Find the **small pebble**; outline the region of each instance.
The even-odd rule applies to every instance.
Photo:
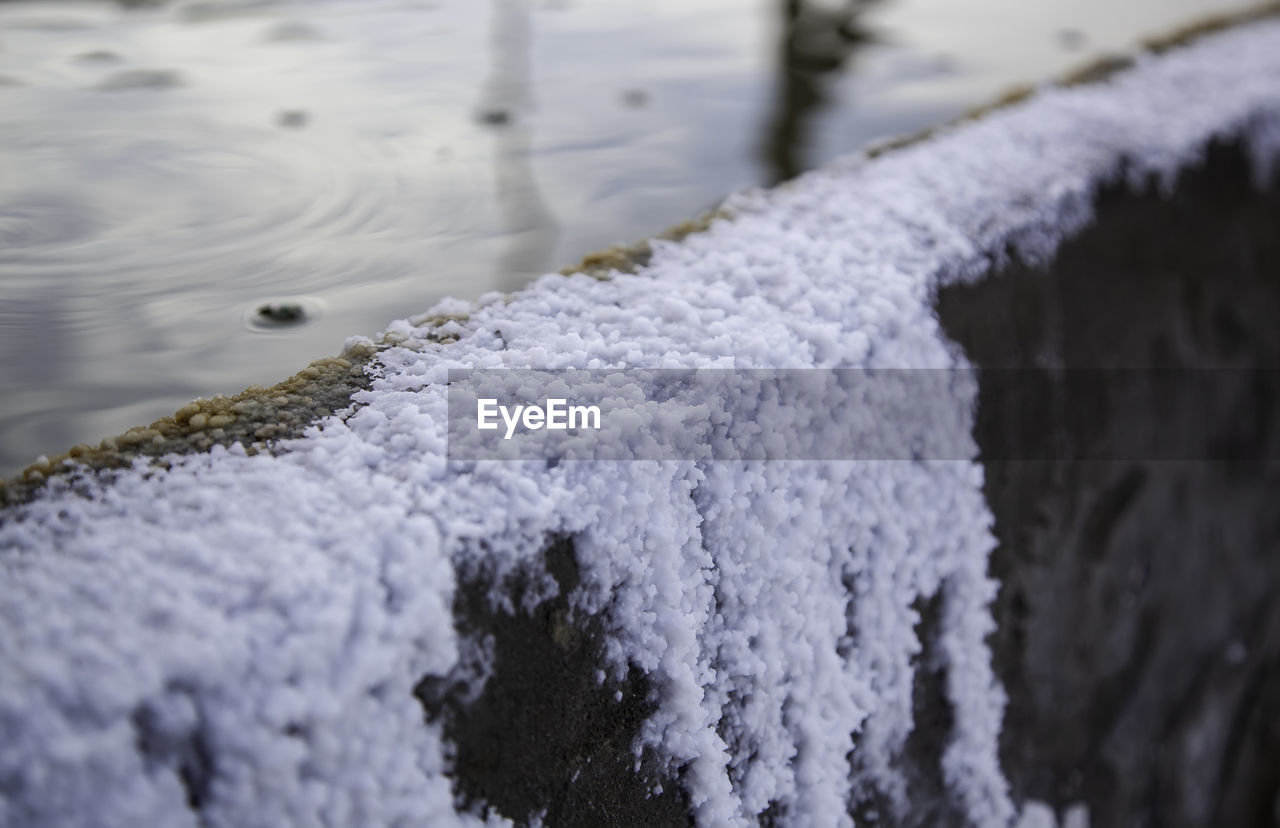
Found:
[[[290,302],[274,302],[259,306],[256,312],[259,318],[278,324],[288,324],[302,321],[305,317],[305,310],[301,304]]]

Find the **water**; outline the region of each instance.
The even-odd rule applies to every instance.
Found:
[[[444,295],[474,298],[490,290],[509,290],[607,245],[639,239],[712,206],[730,191],[786,178],[880,137],[919,130],[985,102],[1015,83],[1049,77],[1100,53],[1129,50],[1138,37],[1206,13],[1246,7],[1226,0],[1147,0],[1119,5],[1098,0],[883,0],[843,13],[835,2],[786,24],[783,0],[198,0],[134,3],[0,2],[0,452],[0,476],[78,442],[91,442],[172,412],[189,399],[278,381],[315,358],[337,352],[348,334],[374,334],[391,319],[422,311]]]

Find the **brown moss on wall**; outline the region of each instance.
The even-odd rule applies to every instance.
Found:
[[[1254,7],[1237,13],[1225,13],[1207,16],[1175,29],[1165,34],[1150,37],[1142,41],[1144,47],[1153,52],[1159,53],[1185,45],[1202,36],[1237,26],[1259,21],[1280,14],[1280,2],[1266,2]]]
[[[633,273],[648,265],[652,255],[651,242],[655,240],[677,242],[708,229],[718,219],[731,218],[731,213],[722,207],[707,212],[696,218],[678,223],[651,238],[625,245],[618,245],[588,254],[575,266],[563,268],[559,272],[564,275],[585,274],[601,280],[609,279],[613,272]]]
[[[1209,16],[1180,27],[1166,34],[1147,38],[1141,41],[1141,51],[1158,54],[1189,44],[1202,37],[1230,28],[1280,16],[1280,2],[1270,2],[1238,13]],[[953,120],[912,134],[897,136],[878,142],[866,149],[866,155],[871,159],[892,151],[920,143],[948,129],[985,117],[991,113],[1026,100],[1035,93],[1035,86],[1020,85],[1010,89],[989,103],[970,110]],[[1068,87],[1099,83],[1134,65],[1135,57],[1131,55],[1103,55],[1063,74],[1052,85]]]
[[[237,394],[194,399],[171,415],[105,439],[95,445],[79,444],[54,457],[38,459],[9,480],[0,479],[0,507],[26,502],[43,488],[49,477],[77,471],[127,468],[137,459],[206,452],[214,446],[242,445],[249,454],[280,452],[281,441],[302,436],[309,426],[349,405],[354,394],[371,386],[367,367],[379,351],[409,342],[387,333],[378,340],[350,347],[339,356],[316,360],[288,379],[269,387],[251,386]],[[467,322],[468,314],[429,314],[409,319],[418,329],[425,329],[421,342],[447,346],[458,339],[454,334],[439,329],[451,322]]]
[[[272,452],[281,440],[300,436],[311,423],[347,406],[353,393],[368,387],[369,379],[364,369],[374,352],[373,348],[315,361],[293,376],[269,388],[254,385],[233,396],[218,395],[208,399],[196,399],[166,417],[106,439],[95,445],[76,445],[61,455],[36,461],[10,481],[0,481],[0,506],[25,501],[51,476],[81,469],[110,469],[130,466],[136,459],[207,451],[215,445],[242,444],[249,453]]]
[[[558,272],[562,275],[586,275],[599,280],[608,280],[616,273],[635,273],[648,265],[653,254],[652,241],[678,242],[709,229],[716,220],[732,218],[732,212],[723,206],[705,212],[696,218],[679,222],[651,237],[627,244],[618,244],[586,254],[577,264],[561,268]],[[459,318],[465,321],[465,314]]]

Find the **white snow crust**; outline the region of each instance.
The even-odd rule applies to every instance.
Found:
[[[908,792],[893,760],[910,732],[918,601],[942,593],[941,653],[956,726],[941,768],[961,811],[977,826],[1008,826],[1019,818],[996,754],[1005,700],[984,641],[990,629],[992,522],[977,462],[650,462],[445,464],[445,374],[458,367],[955,367],[964,359],[942,335],[930,299],[939,283],[982,276],[1009,245],[1041,258],[1089,219],[1095,188],[1119,175],[1172,177],[1218,136],[1246,136],[1261,165],[1280,150],[1280,23],[1266,22],[1204,38],[1090,87],[1046,88],[1031,100],[871,161],[861,154],[778,189],[733,197],[728,218],[679,243],[658,243],[647,267],[606,280],[548,275],[514,297],[443,303],[431,313],[470,313],[445,327],[458,342],[433,344],[421,317],[389,326],[401,344],[380,354],[374,387],[276,457],[224,450],[174,459],[168,471],[141,464],[110,481],[54,482],[46,496],[0,517],[0,826],[456,825],[479,821],[454,809],[442,732],[427,723],[411,689],[423,675],[443,675],[464,658],[450,615],[456,571],[480,554],[496,569],[536,566],[549,535],[572,535],[583,578],[571,604],[606,621],[609,671],[644,668],[660,700],[641,740],[684,776],[700,826],[750,825],[774,801],[792,826],[848,826],[851,792],[876,790],[902,805]],[[193,811],[182,777],[207,777]]]

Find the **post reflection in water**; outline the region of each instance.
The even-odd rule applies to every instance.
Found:
[[[863,20],[864,13],[881,0],[847,0],[834,8],[804,0],[780,0],[782,30],[776,86],[760,150],[760,160],[765,172],[765,183],[772,185],[790,179],[812,167],[808,154],[814,118],[829,104],[828,87],[859,48],[876,41]]]
[[[530,43],[531,39],[530,0],[491,0],[491,73],[483,92],[479,119],[495,132],[494,159],[495,197],[509,241],[498,262],[499,290],[510,291],[519,288],[535,277],[552,269],[552,258],[559,233],[556,218],[546,204],[532,167],[532,124],[534,105],[531,87]]]

